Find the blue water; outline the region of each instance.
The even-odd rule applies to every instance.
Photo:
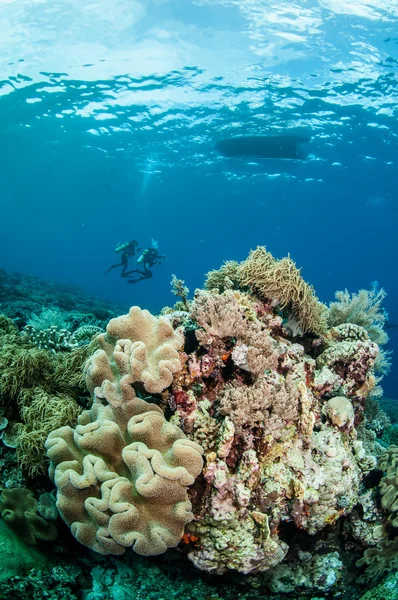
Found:
[[[398,324],[397,179],[398,139],[398,5],[396,0],[91,0],[7,0],[0,3],[0,213],[2,225],[0,240],[0,267],[60,281],[76,283],[100,297],[155,310],[174,301],[169,284],[172,273],[185,280],[191,290],[202,285],[205,273],[228,259],[242,260],[256,244],[265,244],[277,258],[290,253],[323,302],[331,302],[335,290],[369,288],[375,279],[387,290],[386,308],[392,324]],[[273,135],[289,131],[309,133],[306,161],[224,158],[215,149],[215,142],[232,135]],[[114,245],[135,237],[145,247],[154,237],[168,260],[154,268],[154,278],[131,287],[115,270],[104,277],[103,271],[115,261]],[[396,396],[398,373],[395,361],[393,371],[383,383],[386,395]],[[389,348],[398,352],[398,331],[391,328]]]

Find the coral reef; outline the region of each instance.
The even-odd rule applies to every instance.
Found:
[[[323,341],[306,350],[301,344],[293,343],[285,335],[282,321],[271,304],[239,291],[228,290],[222,293],[197,291],[190,308],[187,333],[195,327],[196,346],[191,338],[191,350],[187,352],[183,371],[174,377],[170,405],[174,413],[173,419],[191,439],[201,444],[205,450],[206,466],[196,488],[196,519],[186,527],[193,541],[187,555],[199,569],[220,574],[232,569],[245,573],[254,573],[274,568],[286,555],[288,545],[278,532],[289,522],[313,536],[351,512],[359,499],[362,479],[376,466],[376,458],[368,453],[356,434],[355,424],[361,422],[364,401],[374,384],[373,369],[378,347],[369,340],[366,331],[357,329],[354,336],[344,329],[325,332]]]
[[[42,473],[44,437],[60,515],[79,544],[64,530],[60,545],[53,546],[58,562],[49,573],[14,579],[7,591],[26,590],[25,582],[39,599],[40,581],[59,588],[65,598],[130,597],[177,597],[219,600],[295,597],[355,600],[363,593],[358,584],[375,581],[397,565],[397,449],[382,444],[395,422],[384,413],[378,383],[380,349],[371,324],[383,327],[380,293],[367,303],[368,320],[355,322],[352,297],[345,297],[346,307],[324,308],[289,257],[278,261],[264,248],[257,248],[241,265],[232,261],[208,275],[205,290],[197,290],[190,301],[183,282],[174,278],[174,287],[181,301],[158,318],[137,307],[108,323],[105,333],[99,333],[90,317],[64,312],[67,331],[75,335],[82,325],[82,346],[49,350],[38,348],[8,320],[0,317],[0,420],[3,441],[14,443],[25,474]],[[0,447],[7,475],[7,488],[26,485],[16,477],[12,448]],[[52,495],[42,495],[35,514],[44,519],[56,517]],[[145,585],[137,565],[163,582],[154,594]],[[64,568],[71,546],[77,561],[70,570]],[[37,497],[46,487],[43,478],[35,483]],[[125,549],[153,558],[145,562]],[[175,590],[167,583],[180,577]],[[104,561],[100,555],[117,555]],[[85,342],[98,335],[88,347]]]
[[[52,313],[58,313],[57,322],[51,321],[45,326],[57,325],[61,328],[68,328],[71,323],[74,329],[83,324],[97,325],[104,328],[109,319],[126,310],[126,307],[105,302],[86,294],[77,286],[47,281],[33,276],[29,276],[18,273],[7,273],[5,269],[0,269],[0,300],[1,312],[15,321],[21,330],[35,315],[41,315],[49,310],[48,316]],[[60,324],[59,317],[65,324]],[[31,324],[36,326],[36,322]]]

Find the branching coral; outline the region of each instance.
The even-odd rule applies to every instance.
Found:
[[[263,247],[257,247],[239,267],[239,276],[241,285],[249,286],[257,292],[264,298],[268,298],[277,303],[282,309],[287,308],[297,317],[298,323],[302,331],[320,335],[324,334],[326,329],[326,307],[320,303],[315,294],[313,287],[304,281],[298,268],[289,256],[278,261]]]
[[[38,348],[48,350],[54,353],[61,351],[69,350],[73,348],[77,345],[73,338],[73,334],[69,331],[65,329],[60,329],[56,326],[52,326],[46,329],[37,330],[31,325],[26,325],[24,332],[28,340],[32,341]]]
[[[45,329],[36,329],[31,325],[26,325],[23,331],[27,339],[39,348],[47,350],[55,354],[59,352],[69,351],[79,346],[89,345],[93,337],[104,331],[102,328],[92,325],[84,325],[80,327],[73,333],[67,329],[61,329],[55,325]]]
[[[254,305],[248,297],[240,292],[227,291],[222,294],[197,290],[192,304],[190,313],[192,318],[204,331],[200,329],[196,331],[196,336],[201,344],[209,346],[214,342],[214,338],[232,338],[236,339],[236,345],[232,353],[232,359],[238,367],[257,375],[267,369],[274,368],[279,355],[278,344],[270,335],[265,325],[280,327],[281,322],[275,319],[274,315],[265,315],[262,321],[257,319]]]
[[[51,433],[46,444],[51,464],[50,473],[58,489],[57,505],[61,515],[78,541],[102,554],[121,554],[130,546],[140,554],[148,555],[159,554],[180,541],[184,527],[193,517],[186,487],[192,484],[202,468],[201,447],[188,439],[179,428],[166,421],[160,408],[155,404],[148,403],[137,395],[133,386],[140,382],[147,392],[160,393],[171,383],[173,376],[181,367],[178,352],[183,340],[163,317],[157,319],[148,312],[133,306],[128,315],[109,321],[106,334],[100,335],[98,341],[101,348],[89,360],[85,369],[87,386],[94,395],[92,408],[79,416],[77,428],[63,427]]]

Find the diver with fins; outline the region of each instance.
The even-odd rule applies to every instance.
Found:
[[[121,253],[120,262],[111,266],[104,274],[108,273],[115,268],[122,267],[122,270],[120,276],[123,277],[128,277],[131,272],[127,270],[129,259],[135,255],[141,250],[138,246],[138,240],[131,240],[131,241],[118,245],[115,249],[115,253]]]
[[[142,264],[143,269],[135,269],[131,270],[126,274],[138,273],[140,277],[133,279],[129,279],[128,282],[130,284],[134,284],[140,281],[152,278],[153,275],[151,269],[155,264],[161,264],[162,260],[166,259],[166,255],[160,255],[158,252],[158,243],[154,240],[152,240],[151,247],[144,249],[137,261],[141,266]]]
[[[161,261],[167,257],[158,253],[158,243],[154,240],[152,240],[151,247],[144,249],[139,257],[137,261],[142,267],[141,269],[138,268],[127,270],[129,259],[131,258],[141,251],[136,240],[132,240],[132,241],[120,244],[115,248],[115,252],[121,253],[121,257],[120,262],[111,266],[104,274],[108,273],[115,268],[122,267],[122,270],[120,276],[124,278],[136,273],[141,276],[134,279],[129,279],[127,283],[133,284],[146,279],[152,278],[153,275],[151,269],[155,264],[161,264]]]

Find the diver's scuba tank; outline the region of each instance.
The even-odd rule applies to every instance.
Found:
[[[129,242],[125,242],[127,243],[120,244],[115,248],[115,252],[119,253],[126,249],[129,245]]]
[[[147,255],[148,251],[149,250],[145,249],[137,260],[137,263],[142,264]]]

